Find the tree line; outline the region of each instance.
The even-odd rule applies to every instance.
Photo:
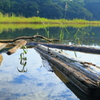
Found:
[[[36,16],[48,18],[53,19],[58,19],[62,18],[69,19],[75,19],[75,18],[91,20],[100,20],[100,14],[99,16],[100,10],[99,11],[100,7],[100,0],[0,0],[0,12],[4,14],[9,14],[9,16],[13,13],[17,16],[22,16],[29,17]]]

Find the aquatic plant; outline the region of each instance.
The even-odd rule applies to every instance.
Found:
[[[64,34],[62,29],[60,32],[60,42],[61,40],[61,43],[64,38]]]
[[[24,69],[27,63],[27,57],[25,57],[25,54],[27,54],[27,47],[26,46],[22,46],[23,51],[20,55],[20,59],[19,57],[20,61],[20,63],[23,67],[22,66],[22,70],[19,70],[18,68],[16,69],[20,72],[27,72],[27,68],[26,70]]]

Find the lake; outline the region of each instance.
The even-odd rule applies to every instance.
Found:
[[[42,60],[40,56],[34,49],[35,48],[28,48],[27,54],[24,56],[27,58],[25,67],[23,67],[23,65],[21,62],[20,55],[23,51],[24,50],[20,49],[15,53],[9,56],[5,53],[7,49],[0,50],[0,56],[2,57],[2,61],[0,65],[0,96],[1,100],[94,100],[90,98],[92,97],[87,97],[85,94],[80,92],[79,89],[74,86],[73,85],[70,81],[65,78],[57,69],[54,68],[52,69],[56,71],[54,72],[53,72],[43,66]],[[42,35],[48,37],[48,34],[46,33],[46,29],[49,33],[49,38],[54,38],[59,39],[62,32],[63,36],[64,34],[62,44],[77,45],[100,48],[100,27],[83,27],[79,28],[71,27],[62,28],[58,27],[48,27],[50,28],[42,29],[35,29],[27,28],[19,29],[17,28],[13,30],[11,29],[6,29],[8,30],[3,29],[0,34],[0,39],[13,39],[22,36],[32,36],[37,34]],[[100,65],[100,60],[99,62],[100,55],[83,53],[64,50],[63,51],[69,54],[85,61],[91,62],[97,65]]]

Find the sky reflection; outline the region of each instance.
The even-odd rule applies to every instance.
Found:
[[[64,84],[54,73],[47,71],[44,67],[40,67],[42,66],[42,59],[41,59],[39,54],[33,49],[28,49],[27,60],[27,65],[24,67],[29,70],[28,71],[24,73],[22,73],[18,72],[17,68],[21,69],[23,66],[20,65],[20,61],[19,57],[22,50],[19,50],[14,54],[10,56],[9,56],[2,52],[3,60],[0,67],[0,99],[3,100],[79,100]]]

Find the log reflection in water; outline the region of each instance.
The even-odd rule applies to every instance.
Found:
[[[92,97],[90,96],[92,95],[86,95],[84,92],[80,91],[80,89],[75,86],[63,73],[60,73],[62,72],[58,70],[56,66],[55,68],[55,66],[51,64],[52,68],[54,71],[54,72],[60,79],[72,92],[81,100],[95,100],[96,99]],[[96,98],[97,99],[96,100],[100,100],[100,98]],[[66,94],[67,94],[67,93],[66,92]]]
[[[3,57],[0,53],[0,66],[3,60]]]

